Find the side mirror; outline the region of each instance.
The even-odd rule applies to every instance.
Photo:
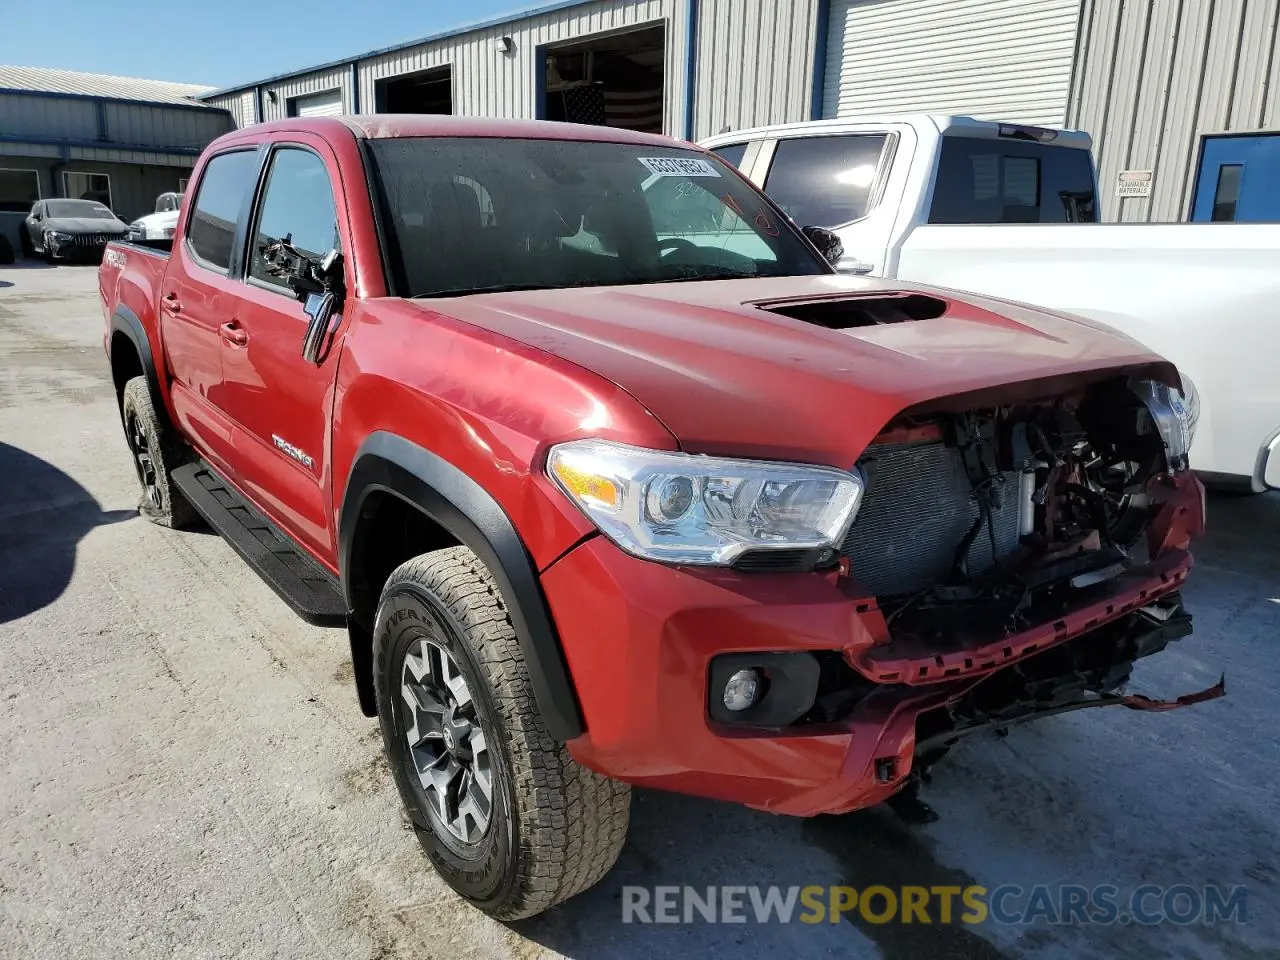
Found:
[[[337,298],[331,290],[319,293],[309,293],[304,302],[304,312],[309,318],[302,349],[302,356],[308,363],[319,363],[321,351],[326,339],[337,304]]]
[[[807,226],[802,228],[802,233],[816,248],[826,261],[833,266],[839,264],[845,254],[842,242],[836,233],[826,228],[818,226]]]

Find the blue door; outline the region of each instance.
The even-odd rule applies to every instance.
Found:
[[[1205,137],[1203,145],[1191,219],[1198,222],[1280,222],[1280,134]]]

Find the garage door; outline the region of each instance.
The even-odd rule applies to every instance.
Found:
[[[295,98],[290,101],[290,115],[300,117],[339,116],[344,114],[340,89],[322,93]]]
[[[824,117],[911,112],[951,113],[1045,125],[1060,125],[1064,122],[1081,0],[832,0],[824,93]]]

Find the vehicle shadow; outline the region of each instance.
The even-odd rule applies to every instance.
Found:
[[[1174,695],[1209,684],[1225,669],[1230,693],[1225,700],[1165,715],[1099,710],[1015,728],[1007,738],[976,737],[942,762],[925,794],[943,819],[926,827],[909,826],[885,808],[804,820],[773,816],[726,804],[646,790],[634,792],[629,840],[615,869],[596,887],[537,918],[510,924],[515,933],[572,958],[742,956],[989,960],[1047,952],[1079,957],[1167,957],[1177,936],[1218,955],[1263,956],[1250,950],[1276,935],[1280,907],[1276,891],[1279,808],[1275,795],[1255,788],[1280,774],[1269,725],[1274,706],[1272,644],[1280,629],[1280,492],[1254,497],[1209,496],[1209,534],[1197,544],[1197,567],[1186,592],[1197,632],[1150,662],[1139,678],[1139,689]],[[694,913],[689,923],[623,923],[624,887],[693,887],[702,897],[710,886],[817,886],[966,887],[977,883],[990,890],[1001,883],[1114,884],[1131,891],[1141,884],[1248,884],[1250,923],[1190,926],[999,926],[938,923],[937,898],[930,901],[930,924],[872,923],[855,910],[838,922],[800,923],[801,906],[790,923],[756,923],[748,900],[745,924],[710,923]],[[1222,744],[1233,744],[1229,760],[1222,757]]]
[[[0,624],[17,619],[45,607],[58,598],[67,587],[74,571],[77,543],[95,527],[136,517],[136,510],[104,512],[96,500],[70,476],[51,464],[16,447],[0,442]]]
[[[569,957],[647,958],[719,956],[766,957],[838,956],[844,958],[1006,960],[1008,955],[973,930],[957,923],[904,924],[869,922],[855,909],[836,922],[808,911],[798,899],[790,922],[756,922],[749,892],[744,896],[746,923],[712,923],[693,913],[692,922],[656,923],[623,922],[624,887],[690,887],[705,897],[707,887],[759,887],[759,897],[776,885],[786,897],[788,888],[848,886],[861,890],[878,884],[897,889],[904,885],[968,887],[976,882],[964,872],[944,865],[935,858],[929,840],[883,807],[847,815],[800,819],[770,815],[727,804],[642,789],[634,793],[629,839],[616,868],[595,888],[538,917],[510,925],[517,933]]]

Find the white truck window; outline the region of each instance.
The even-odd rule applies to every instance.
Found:
[[[730,144],[719,147],[712,148],[712,152],[728,163],[739,168],[747,150],[748,144],[744,143]]]
[[[780,139],[764,186],[766,192],[783,208],[798,226],[834,226],[859,219],[866,215],[886,139],[884,134]]]
[[[979,224],[1055,222],[1093,222],[1097,221],[1092,159],[1087,150],[1017,140],[946,137],[942,142],[929,222],[937,224]]]

